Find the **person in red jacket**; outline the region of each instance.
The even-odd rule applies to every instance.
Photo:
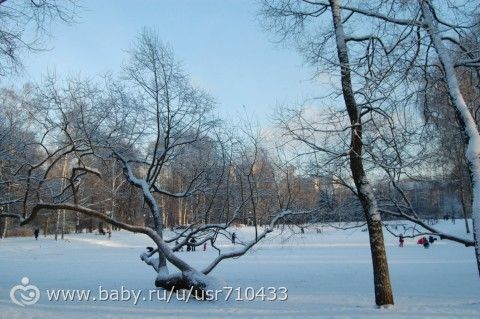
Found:
[[[424,245],[422,246],[426,249],[429,248],[430,244],[426,237],[424,237],[420,238],[417,242],[417,244]]]

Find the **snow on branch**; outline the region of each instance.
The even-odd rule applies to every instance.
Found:
[[[230,258],[238,257],[243,255],[259,242],[261,240],[266,237],[267,234],[273,232],[275,226],[279,221],[288,216],[310,214],[314,212],[314,210],[302,211],[297,211],[285,210],[276,215],[270,222],[262,233],[258,234],[257,238],[252,240],[244,245],[241,249],[236,250],[218,255],[215,260],[201,272],[206,275],[210,273],[222,260]]]
[[[158,233],[161,233],[162,225],[161,211],[157,203],[150,190],[150,186],[145,179],[141,179],[136,177],[133,172],[131,167],[125,158],[119,154],[115,152],[116,157],[122,162],[124,170],[126,176],[128,181],[133,185],[142,190],[143,195],[149,207],[154,219],[155,227]]]

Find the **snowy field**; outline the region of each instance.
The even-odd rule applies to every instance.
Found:
[[[147,291],[153,288],[155,273],[139,260],[139,255],[150,242],[146,237],[125,232],[114,232],[111,240],[91,234],[69,235],[64,242],[41,236],[38,241],[28,238],[10,238],[0,241],[0,319],[30,318],[262,318],[480,318],[480,281],[475,266],[473,249],[446,241],[436,242],[429,250],[417,245],[413,239],[407,239],[404,249],[398,247],[396,238],[385,232],[392,281],[396,305],[392,308],[379,310],[374,307],[371,264],[367,233],[358,228],[345,231],[324,227],[321,234],[310,228],[303,234],[292,235],[288,230],[282,234],[272,234],[254,250],[239,259],[224,261],[213,273],[225,286],[258,289],[262,287],[288,287],[287,301],[237,301],[232,298],[227,301],[176,301],[140,301],[135,306],[132,301],[49,301],[45,293],[47,289],[89,289],[96,295],[99,285],[109,290],[122,288]],[[41,291],[41,298],[36,305],[21,307],[11,302],[9,294],[12,287],[20,283],[21,278],[26,276]],[[215,252],[209,247],[207,251],[181,252],[181,257],[201,268],[214,258]],[[445,221],[438,227],[463,235],[465,226],[458,220],[455,225]],[[239,239],[249,238],[252,234],[252,228],[236,229]],[[225,243],[226,249],[232,249],[230,244]]]

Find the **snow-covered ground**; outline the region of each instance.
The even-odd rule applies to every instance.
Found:
[[[320,235],[313,229],[307,229],[305,233],[293,235],[288,231],[271,235],[259,246],[239,259],[225,261],[211,273],[222,280],[224,286],[245,288],[288,287],[288,299],[284,301],[237,301],[232,297],[228,300],[183,302],[172,298],[171,302],[140,300],[135,306],[132,301],[49,301],[45,290],[60,289],[90,289],[93,295],[97,294],[99,285],[108,290],[125,288],[146,293],[153,288],[155,273],[139,260],[139,255],[150,242],[146,237],[125,232],[115,232],[111,240],[91,234],[68,235],[66,241],[55,242],[52,238],[10,238],[0,241],[0,319],[29,318],[314,318],[324,317],[333,318],[480,318],[480,280],[475,265],[473,249],[445,241],[436,242],[429,250],[416,245],[414,240],[407,238],[405,248],[398,247],[396,238],[385,232],[391,276],[396,304],[392,309],[375,309],[374,304],[371,264],[367,233],[358,228],[345,231],[324,227]],[[22,277],[28,277],[31,284],[39,287],[41,298],[37,304],[21,307],[11,302],[9,294],[12,287],[19,284]],[[182,258],[201,268],[214,258],[215,252],[209,247],[206,252],[201,251],[180,253]],[[438,227],[464,236],[464,225],[459,220],[455,225],[443,221]],[[252,228],[236,229],[239,239],[249,238],[252,234]],[[225,249],[233,249],[226,242]]]

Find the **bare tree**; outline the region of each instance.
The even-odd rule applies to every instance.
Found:
[[[323,5],[319,5],[311,10],[304,8],[302,2],[288,1],[265,1],[264,8],[264,15],[274,23],[268,26],[287,37],[293,35],[299,46],[304,50],[303,46],[311,46],[310,50],[316,52],[315,59],[322,57],[321,52],[325,44],[320,45],[318,40],[309,38],[306,44],[296,35],[308,31],[310,27],[305,21],[310,18],[323,18],[323,15],[329,8],[332,14],[333,28],[330,29],[323,24],[313,23],[317,27],[326,30],[322,35],[324,39],[333,39],[336,49],[336,58],[339,62],[340,69],[342,94],[349,119],[348,123],[342,122],[345,126],[339,129],[340,132],[350,131],[349,141],[346,148],[338,151],[331,149],[331,144],[319,144],[311,137],[321,131],[328,132],[329,128],[325,129],[308,126],[310,122],[300,118],[301,127],[290,128],[287,123],[287,132],[297,140],[302,142],[315,151],[329,154],[330,158],[329,162],[345,157],[349,159],[349,165],[355,187],[355,192],[362,205],[369,232],[374,274],[375,300],[378,306],[393,305],[393,298],[384,243],[381,218],[376,199],[370,182],[366,175],[363,160],[363,117],[369,113],[362,109],[363,105],[358,103],[353,84],[351,66],[349,59],[347,41],[348,37],[345,33],[338,0]],[[364,95],[369,92],[361,91]],[[308,56],[309,52],[303,54]]]
[[[472,209],[473,230],[475,245],[475,254],[480,272],[479,237],[477,225],[479,221],[478,197],[476,183],[480,171],[478,149],[480,135],[472,112],[476,108],[467,105],[456,70],[463,68],[478,69],[478,41],[464,41],[469,38],[475,38],[475,30],[478,30],[478,1],[455,2],[447,1],[435,2],[423,0],[409,2],[393,1],[374,1],[358,5],[350,4],[339,4],[339,9],[345,13],[343,24],[353,26],[359,23],[369,23],[368,30],[350,28],[352,35],[346,36],[345,41],[356,48],[356,52],[360,52],[355,64],[358,68],[355,73],[360,80],[360,85],[370,83],[369,102],[398,101],[396,95],[403,91],[403,103],[411,97],[421,98],[429,88],[428,75],[430,69],[437,69],[441,75],[450,99],[451,105],[456,113],[466,140],[465,155],[471,177],[473,198]],[[331,9],[331,3],[326,1],[305,1],[279,1],[280,5],[267,7],[267,12],[272,13],[282,21],[278,29],[278,24],[272,27],[282,31],[289,30],[298,25],[304,26],[313,20],[318,22],[312,26],[318,27],[324,12]],[[331,61],[330,57],[319,54],[331,38],[328,34],[311,41],[311,34],[296,33],[302,40],[302,49],[315,62]],[[376,106],[372,111],[381,112]],[[314,34],[319,34],[313,27]]]
[[[223,260],[243,255],[273,230],[275,225],[287,216],[308,214],[308,211],[277,211],[270,216],[266,226],[256,237],[239,245],[233,250],[224,251],[214,243],[219,236],[229,236],[228,228],[237,219],[239,210],[250,200],[249,195],[237,204],[230,219],[219,223],[207,223],[207,216],[222,205],[215,205],[231,163],[224,154],[229,153],[221,138],[219,122],[211,114],[213,100],[200,89],[192,86],[170,50],[151,31],[144,31],[131,49],[131,60],[127,63],[121,80],[107,79],[102,83],[72,79],[61,81],[52,76],[42,85],[24,92],[21,110],[35,122],[35,135],[31,142],[39,156],[13,163],[14,179],[21,184],[22,195],[16,208],[0,214],[1,218],[15,218],[22,225],[33,223],[42,214],[63,211],[80,214],[125,230],[147,235],[156,247],[141,254],[141,259],[156,272],[156,286],[165,288],[203,290],[213,282],[206,276]],[[110,182],[112,160],[122,168],[124,180],[133,192],[143,199],[149,216],[140,221],[134,214],[143,207],[135,207],[124,216],[107,214],[111,201],[111,189],[104,190],[102,195],[94,192],[101,189],[96,182],[106,179],[103,183]],[[164,238],[164,211],[161,198],[192,199],[197,196],[204,199],[204,210],[188,216],[193,220],[186,229],[174,232],[171,238]],[[191,243],[194,237],[198,246],[208,241],[219,253],[203,270],[197,270],[174,252]],[[183,183],[179,184],[166,183],[167,177],[182,174]],[[167,261],[179,271],[169,272]],[[204,157],[202,161],[189,161],[198,156]]]

